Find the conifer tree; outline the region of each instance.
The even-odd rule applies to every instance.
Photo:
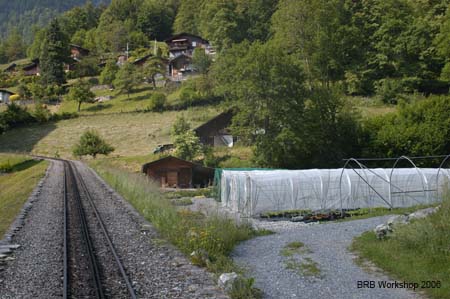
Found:
[[[51,23],[46,31],[40,55],[41,82],[47,85],[52,84],[56,84],[60,85],[65,83],[64,68],[64,62],[66,62],[69,56],[68,38],[61,30],[58,22],[55,18]]]

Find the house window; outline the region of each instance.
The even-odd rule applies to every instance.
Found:
[[[192,47],[196,47],[197,46],[197,42],[195,41],[192,42]]]

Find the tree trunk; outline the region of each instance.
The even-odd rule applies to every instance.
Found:
[[[82,101],[78,102],[78,112],[80,112],[80,110],[82,102],[80,102]]]

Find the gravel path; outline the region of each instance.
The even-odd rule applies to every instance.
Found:
[[[25,218],[23,226],[13,237],[11,243],[21,245],[10,258],[14,259],[8,262],[6,267],[0,265],[0,289],[0,298],[62,298],[62,279],[63,273],[62,262],[63,244],[62,239],[63,203],[62,199],[63,173],[63,167],[61,162],[51,162],[45,178],[42,182],[42,186],[35,189],[32,196],[33,203]]]
[[[302,223],[276,222],[256,222],[257,225],[277,232],[276,234],[253,239],[240,244],[233,253],[234,260],[248,270],[248,274],[256,279],[255,286],[264,291],[264,298],[362,298],[391,299],[422,298],[417,294],[405,289],[357,288],[357,281],[365,280],[380,281],[393,281],[385,275],[371,271],[367,272],[355,264],[353,255],[347,250],[353,238],[383,222],[390,218],[385,216],[367,219],[336,223],[306,225]],[[320,274],[315,276],[304,275],[304,271],[288,270],[285,266],[295,259],[295,266],[309,259],[320,269]],[[286,245],[295,241],[303,242],[306,248],[299,249],[299,253],[289,256],[280,253]]]
[[[91,193],[117,251],[135,288],[138,298],[194,298],[198,299],[205,298],[225,299],[229,297],[216,287],[212,274],[203,269],[193,265],[177,250],[169,244],[162,242],[153,226],[144,219],[121,197],[105,183],[91,170],[78,161],[76,165]]]

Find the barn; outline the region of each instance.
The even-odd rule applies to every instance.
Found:
[[[228,129],[231,124],[233,115],[233,110],[229,110],[222,113],[211,119],[207,122],[193,130],[199,138],[201,143],[206,145],[215,146],[222,146],[233,147],[234,142],[236,138],[233,137]]]
[[[39,75],[40,74],[39,59],[35,59],[29,64],[24,66],[22,69],[24,73],[24,75],[29,76]]]
[[[183,188],[206,187],[212,184],[214,177],[214,169],[171,156],[169,156],[158,160],[144,164],[141,171],[147,175],[155,181],[163,188]]]

